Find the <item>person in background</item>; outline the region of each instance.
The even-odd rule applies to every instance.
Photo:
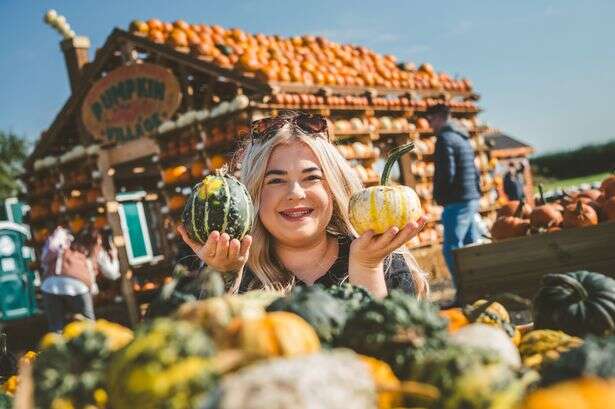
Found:
[[[515,200],[520,201],[524,200],[525,196],[524,189],[523,174],[524,168],[522,163],[518,169],[514,163],[510,162],[508,171],[504,177],[503,188],[504,186],[504,191],[509,200],[511,201]]]
[[[69,315],[79,314],[88,319],[95,319],[92,296],[97,294],[96,276],[100,273],[112,280],[116,280],[120,275],[117,251],[114,247],[107,251],[103,247],[102,233],[90,227],[86,228],[73,239],[63,228],[59,226],[49,238],[42,258],[44,266],[45,277],[41,287],[43,295],[43,302],[50,330],[56,332],[61,332],[69,319]]]
[[[452,118],[448,107],[443,104],[438,104],[428,108],[426,117],[437,137],[436,142],[434,163],[435,167],[433,183],[433,197],[438,204],[444,207],[441,220],[444,228],[443,254],[451,275],[453,285],[456,289],[457,275],[453,254],[453,250],[460,247],[478,242],[480,235],[475,216],[479,209],[479,200],[481,196],[480,183],[480,175],[474,161],[474,151],[469,141],[469,134],[466,128]],[[452,304],[457,304],[457,297]]]

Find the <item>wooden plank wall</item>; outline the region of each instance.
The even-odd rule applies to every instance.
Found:
[[[500,242],[457,249],[454,253],[458,268],[459,296],[463,303],[505,292],[511,292],[527,298],[532,298],[539,288],[542,275],[549,273],[557,273],[584,270],[599,272],[615,277],[615,221],[589,227],[572,229],[546,234],[511,239]]]

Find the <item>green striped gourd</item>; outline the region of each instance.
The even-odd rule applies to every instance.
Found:
[[[388,179],[393,165],[401,156],[415,148],[412,142],[392,150],[384,168],[379,186],[370,187],[352,195],[349,204],[349,218],[357,233],[361,234],[372,229],[376,234],[380,234],[395,226],[401,229],[408,223],[416,221],[423,213],[417,193],[411,188],[407,186],[387,186]]]
[[[223,170],[217,170],[215,175],[208,175],[198,184],[194,188],[185,206],[182,217],[182,221],[191,239],[201,243],[205,243],[209,234],[216,229],[221,233],[226,233],[232,238],[240,239],[251,230],[254,214],[253,206],[249,193],[243,184]]]

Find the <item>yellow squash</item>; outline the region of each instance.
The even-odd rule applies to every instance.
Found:
[[[413,189],[407,186],[386,186],[392,167],[400,156],[414,149],[414,143],[409,143],[392,150],[384,168],[379,186],[370,187],[354,194],[351,198],[349,204],[349,218],[357,233],[362,234],[371,229],[377,234],[383,233],[392,227],[396,226],[400,229],[409,223],[418,220],[423,213],[418,195]]]

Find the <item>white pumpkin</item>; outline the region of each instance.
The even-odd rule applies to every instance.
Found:
[[[507,363],[513,367],[520,367],[521,363],[521,359],[517,348],[514,344],[509,336],[501,329],[496,326],[478,323],[474,323],[463,327],[450,335],[450,340],[453,344],[493,350]]]

